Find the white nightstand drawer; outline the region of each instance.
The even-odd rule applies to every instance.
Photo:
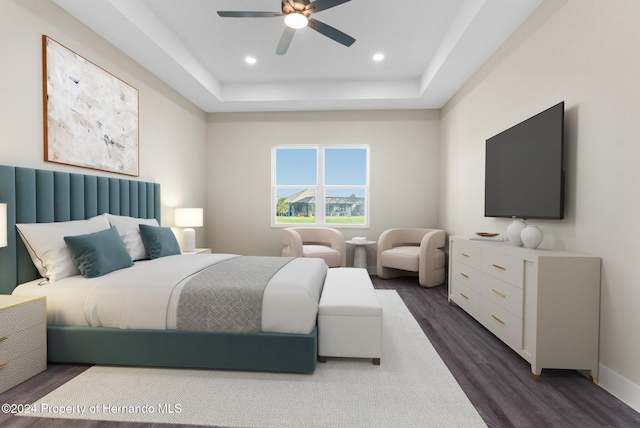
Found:
[[[5,337],[17,332],[38,324],[46,323],[46,302],[45,298],[41,298],[14,296],[0,296],[0,337]]]
[[[47,369],[47,351],[45,345],[13,360],[0,364],[0,389],[0,393],[4,392],[9,389],[40,373]]]
[[[0,365],[26,354],[46,344],[46,325],[42,323],[10,335],[0,337]]]
[[[1,393],[47,369],[46,315],[46,298],[6,295],[0,295],[0,393]]]
[[[520,288],[523,288],[524,275],[524,264],[523,260],[498,253],[490,251],[483,251],[482,256],[482,265],[481,270],[486,273],[508,283],[512,284]]]

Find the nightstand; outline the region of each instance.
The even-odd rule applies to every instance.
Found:
[[[46,297],[17,296],[9,295],[0,295],[0,393],[5,391],[17,385],[47,369],[46,316]]]
[[[198,254],[211,253],[211,249],[209,248],[196,248],[195,251],[188,252],[184,251],[180,252],[183,254]]]

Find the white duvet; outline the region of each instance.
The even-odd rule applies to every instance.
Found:
[[[14,290],[13,295],[46,296],[48,324],[158,330],[175,329],[177,307],[182,287],[191,277],[210,265],[238,256],[229,254],[196,254],[171,256],[153,260],[136,262],[135,266],[119,270],[98,278],[86,279],[81,276],[74,276],[49,284],[40,285],[42,279],[20,285]],[[315,326],[319,300],[327,270],[326,264],[322,259],[296,258],[282,268],[269,281],[263,296],[262,331],[303,334],[311,333]]]

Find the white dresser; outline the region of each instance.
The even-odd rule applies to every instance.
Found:
[[[453,301],[530,363],[533,379],[537,381],[543,368],[589,370],[594,382],[598,381],[599,313],[600,301],[600,258],[570,252],[549,250],[534,250],[514,246],[506,242],[477,241],[461,237],[451,237],[449,251],[449,302]]]
[[[47,366],[46,318],[46,297],[29,297],[5,295],[0,295],[0,393],[9,389],[45,370]]]

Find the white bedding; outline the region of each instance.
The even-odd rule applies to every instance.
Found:
[[[237,256],[228,254],[197,254],[171,256],[153,260],[136,262],[135,266],[119,270],[97,278],[87,279],[80,276],[69,277],[53,283],[40,285],[42,279],[20,285],[13,291],[14,295],[47,296],[47,316],[48,324],[158,330],[175,329],[177,305],[182,288],[192,275],[213,264]],[[318,304],[327,269],[323,259],[297,258],[283,267],[269,282],[263,295],[262,332],[309,334],[315,327]]]

